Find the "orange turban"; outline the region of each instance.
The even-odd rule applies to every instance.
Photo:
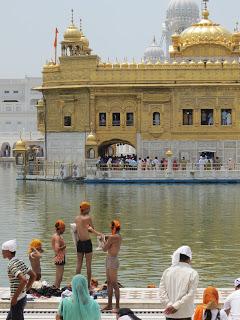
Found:
[[[203,316],[203,312],[204,313],[206,309],[210,310],[218,308],[219,301],[219,297],[218,292],[216,288],[210,286],[205,289],[203,295],[203,304],[198,306],[196,308],[193,320],[202,320]]]
[[[65,228],[65,224],[63,220],[57,220],[55,224],[55,228],[57,229],[61,229]]]
[[[117,231],[120,231],[121,227],[120,221],[117,220],[113,220],[111,224],[112,232],[112,234],[116,234]]]
[[[32,252],[32,248],[33,249],[41,248],[42,247],[42,243],[41,240],[37,239],[34,239],[30,242],[29,247],[29,248],[28,252],[30,253]]]
[[[90,208],[90,203],[86,201],[84,201],[80,203],[80,207],[81,211],[83,211]]]

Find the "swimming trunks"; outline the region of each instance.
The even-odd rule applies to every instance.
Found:
[[[55,256],[55,265],[62,266],[64,266],[66,262],[65,258],[65,254],[62,260],[61,260],[58,258],[57,260]]]
[[[77,252],[80,253],[91,253],[92,251],[92,243],[91,239],[89,239],[84,241],[78,240],[77,245]]]
[[[107,255],[106,260],[106,269],[118,269],[119,267],[119,260],[117,256],[111,256]]]

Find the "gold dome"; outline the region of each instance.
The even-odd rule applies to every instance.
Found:
[[[220,25],[213,22],[208,18],[209,14],[208,10],[204,10],[202,20],[199,22],[194,24],[190,27],[183,31],[180,35],[179,40],[183,47],[191,46],[195,44],[219,44],[223,45],[227,47],[231,47],[232,38],[232,34],[226,29]]]
[[[86,141],[86,145],[90,146],[94,146],[98,144],[97,143],[95,134],[93,134],[92,130],[89,135],[87,137]]]
[[[83,45],[84,48],[88,48],[89,46],[89,40],[85,37],[86,36],[82,34],[81,37],[81,41]]]
[[[26,142],[21,139],[17,141],[15,145],[15,149],[14,147],[13,151],[25,151],[27,150],[26,143]]]
[[[75,42],[80,42],[81,40],[82,35],[81,34],[80,30],[72,23],[67,29],[64,34],[64,41]]]

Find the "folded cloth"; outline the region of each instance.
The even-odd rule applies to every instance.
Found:
[[[103,236],[97,236],[98,248],[97,246],[96,251],[100,251],[103,250],[104,245],[106,241],[105,235],[101,235]]]

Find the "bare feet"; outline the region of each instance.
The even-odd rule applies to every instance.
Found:
[[[108,305],[107,305],[100,310],[102,311],[112,311],[112,306]]]
[[[113,310],[112,308],[112,313],[116,313],[116,315],[119,311],[119,308],[114,308]]]

